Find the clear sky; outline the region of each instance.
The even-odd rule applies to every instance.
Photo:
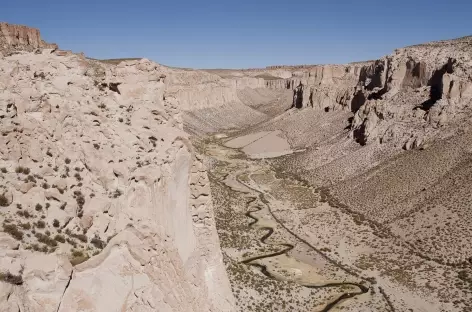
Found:
[[[58,43],[61,48],[84,53],[88,56],[96,58],[146,57],[160,63],[172,66],[202,68],[222,68],[261,67],[269,65],[295,64],[343,63],[379,58],[399,47],[434,40],[454,38],[472,34],[472,0],[429,1],[425,0],[356,1],[276,0],[133,0],[73,0],[1,0],[0,21],[39,27],[46,41]]]

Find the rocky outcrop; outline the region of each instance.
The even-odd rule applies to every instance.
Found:
[[[351,135],[358,143],[365,144],[371,142],[390,143],[408,149],[419,146],[425,141],[439,134],[438,129],[467,116],[472,98],[472,83],[471,36],[452,40],[436,42],[398,49],[393,54],[374,61],[337,65],[305,66],[277,66],[266,69],[265,75],[275,75],[272,71],[284,69],[291,70],[291,78],[264,81],[266,88],[293,90],[293,107],[299,108],[310,107],[327,112],[334,110],[348,110],[355,114],[352,122]]]
[[[172,71],[148,60],[123,62],[116,66],[107,65],[72,54],[44,53],[18,53],[0,59],[0,174],[1,186],[0,195],[2,235],[0,239],[0,310],[52,311],[232,311],[234,301],[223,264],[214,222],[208,178],[204,167],[182,129],[181,110],[173,101],[174,90],[166,90],[169,81],[178,81],[178,75],[172,76]]]
[[[20,50],[33,51],[36,49],[46,48],[49,49],[56,49],[58,45],[46,43],[41,37],[39,29],[21,25],[16,25],[3,22],[0,22],[0,52],[8,53],[13,50]]]

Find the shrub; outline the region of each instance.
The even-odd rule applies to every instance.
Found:
[[[45,207],[46,207],[47,210],[50,206],[50,203],[46,203]]]
[[[89,242],[97,248],[100,249],[102,249],[106,247],[106,243],[98,238],[96,237],[94,238]]]
[[[19,210],[21,211],[17,211],[17,215],[18,215],[22,217],[28,218],[32,217],[31,215],[28,211],[24,210]]]
[[[24,233],[20,230],[18,230],[17,226],[14,224],[5,224],[4,222],[3,227],[3,231],[9,234],[14,238],[17,240],[21,241],[23,238]]]
[[[53,239],[52,239],[48,236],[44,234],[38,233],[36,233],[35,236],[38,240],[39,242],[44,243],[44,244],[52,247],[56,247],[57,246],[57,242]]]
[[[75,266],[79,264],[84,262],[90,258],[86,255],[86,256],[79,257],[75,257],[71,259],[70,260],[70,264],[71,262],[72,266]]]
[[[74,247],[75,249],[77,246],[77,242],[70,238],[66,238],[67,243],[68,243]]]
[[[41,204],[37,203],[35,207],[36,212],[37,211],[41,211],[43,207],[42,206]]]
[[[38,227],[40,229],[44,229],[46,225],[46,223],[44,221],[40,220],[36,222],[36,227]]]
[[[82,179],[79,173],[75,173],[74,176],[77,180],[77,181],[81,181]]]
[[[50,151],[49,149],[46,153],[47,156],[52,157],[53,155]]]
[[[0,281],[14,285],[22,285],[23,283],[22,276],[20,275],[14,275],[9,272],[3,273],[0,272]]]
[[[83,257],[84,255],[83,251],[77,250],[76,250],[72,252],[72,256],[75,257]]]
[[[21,223],[20,226],[21,227],[26,230],[30,230],[31,229],[31,225],[28,221],[28,223]]]
[[[87,241],[87,236],[84,234],[80,234],[72,233],[68,228],[66,231],[66,234],[73,238],[75,238],[81,241],[82,242],[86,243],[88,240]]]
[[[44,182],[42,185],[43,188],[45,189],[49,189],[50,187],[48,183]]]
[[[53,226],[57,228],[61,225],[60,224],[59,220],[55,219],[53,221]]]
[[[70,164],[71,162],[72,161],[68,158],[66,158],[65,161],[66,164]]]
[[[16,206],[18,209],[22,209],[22,204],[18,203],[17,202]]]
[[[113,194],[113,197],[116,198],[120,197],[122,195],[122,191],[118,189],[117,188]]]
[[[30,169],[26,167],[18,166],[17,168],[16,166],[15,172],[18,173],[22,173],[26,175],[28,175],[30,173]]]
[[[2,173],[6,173],[9,171],[4,167],[3,167],[0,169]]]
[[[64,243],[66,242],[65,237],[62,235],[57,234],[56,236],[55,234],[54,240],[58,241],[56,242]]]
[[[5,207],[9,206],[9,201],[5,195],[3,194],[1,195],[0,196],[0,205],[1,207]]]
[[[63,202],[65,203],[61,204],[60,209],[63,210],[64,210],[67,204],[67,202]]]
[[[28,177],[26,179],[27,181],[35,183],[37,182],[36,178],[32,175],[28,175]]]
[[[96,143],[93,144],[93,145],[96,150],[98,150],[100,147],[100,145]]]

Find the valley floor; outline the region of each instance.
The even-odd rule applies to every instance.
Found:
[[[256,160],[248,158],[241,150],[223,146],[230,140],[221,135],[210,137],[195,144],[205,156],[209,170],[217,227],[227,269],[239,310],[244,311],[463,311],[469,311],[468,303],[472,298],[464,282],[457,278],[460,269],[426,259],[397,237],[391,236],[335,200],[324,188],[315,188],[282,169],[275,169],[268,160]]]

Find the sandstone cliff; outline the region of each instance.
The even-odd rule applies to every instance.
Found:
[[[21,50],[32,51],[36,49],[45,48],[49,48],[53,49],[57,48],[57,44],[52,44],[46,43],[41,37],[39,29],[21,25],[15,25],[3,22],[0,22],[0,52],[9,52],[13,50]]]
[[[167,97],[166,84],[179,78],[165,75],[169,70],[147,60],[123,62],[117,66],[106,65],[72,54],[52,54],[47,50],[42,53],[18,53],[0,59],[0,169],[0,221],[4,230],[0,234],[0,311],[232,311],[234,302],[223,264],[214,222],[209,184],[205,169],[182,129],[180,109],[172,103],[172,92]],[[23,45],[36,48],[44,45],[36,31],[2,26],[3,39],[11,45]]]

